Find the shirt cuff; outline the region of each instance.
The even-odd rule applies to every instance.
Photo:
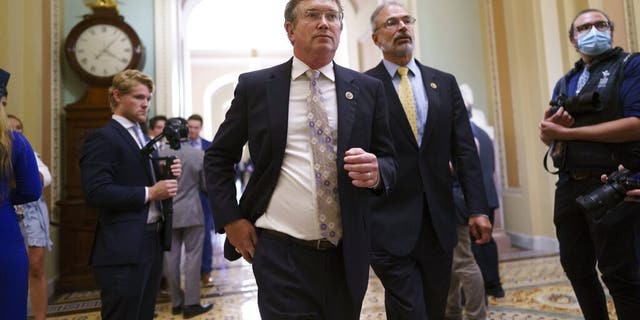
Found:
[[[369,187],[370,189],[374,189],[375,190],[380,189],[381,183],[382,185],[381,181],[382,181],[380,174],[378,174],[378,178],[375,184],[374,185]]]

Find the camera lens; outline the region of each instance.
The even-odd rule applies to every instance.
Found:
[[[607,184],[599,188],[588,194],[581,196],[576,199],[576,202],[587,211],[597,208],[602,207],[611,207],[621,201],[624,197],[624,193],[621,186],[617,183]]]

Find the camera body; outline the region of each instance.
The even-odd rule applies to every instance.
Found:
[[[168,119],[162,132],[157,136],[146,144],[140,151],[142,155],[147,156],[152,153],[155,148],[155,144],[163,138],[166,137],[168,143],[171,149],[175,150],[179,150],[181,141],[188,137],[188,132],[187,121],[182,118],[171,118]]]
[[[561,106],[566,111],[572,115],[586,114],[586,113],[602,111],[602,105],[599,93],[594,91],[579,94],[578,96],[569,97],[564,93],[559,95],[554,99],[549,102],[551,109],[551,114],[555,114]]]
[[[188,137],[188,130],[187,123],[184,119],[180,118],[172,118],[168,119],[162,132],[168,143],[171,149],[176,150],[180,149],[180,142]]]
[[[627,191],[640,188],[640,173],[632,174],[630,170],[624,169],[612,173],[608,176],[607,183],[588,194],[576,198],[577,203],[587,211],[595,208],[604,207],[609,208],[615,206],[624,199]]]

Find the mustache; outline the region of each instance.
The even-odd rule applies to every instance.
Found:
[[[405,32],[401,32],[394,36],[393,40],[394,42],[398,40],[405,39],[410,39],[412,41],[413,39],[411,35],[409,33]]]

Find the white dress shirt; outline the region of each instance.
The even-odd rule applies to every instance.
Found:
[[[257,227],[279,231],[300,239],[313,240],[322,238],[318,223],[315,182],[312,151],[309,141],[309,133],[307,116],[308,108],[306,100],[310,90],[310,81],[304,73],[311,68],[294,56],[292,68],[287,129],[287,140],[279,178],[267,210],[256,222]],[[324,106],[326,110],[331,127],[337,131],[337,102],[333,62],[319,69],[321,75],[318,82],[325,100]]]

